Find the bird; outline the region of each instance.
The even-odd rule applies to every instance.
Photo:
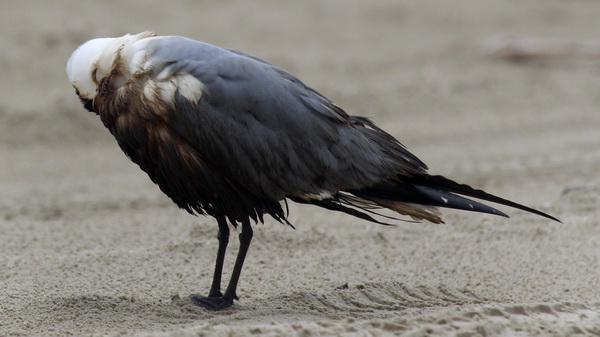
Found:
[[[218,227],[218,246],[212,283],[207,295],[193,294],[189,297],[194,305],[214,311],[230,308],[238,298],[237,287],[243,266],[253,235],[253,225],[264,222],[265,215],[290,226],[288,201],[345,213],[363,220],[383,224],[403,219],[420,222],[443,223],[439,207],[509,216],[499,210],[466,197],[470,197],[519,209],[560,222],[557,218],[540,211],[428,172],[428,167],[395,138],[368,118],[350,115],[330,100],[291,74],[259,58],[242,52],[179,36],[163,36],[147,31],[138,34],[92,39],[79,46],[68,59],[66,70],[68,78],[85,109],[96,114],[129,159],[140,167],[159,188],[180,208],[192,214],[215,217]],[[239,235],[240,244],[229,283],[223,293],[221,289],[222,271],[231,228],[241,227]],[[388,209],[398,215],[385,217],[380,211]]]

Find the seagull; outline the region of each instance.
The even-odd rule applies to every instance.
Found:
[[[489,201],[529,212],[560,222],[556,217],[437,175],[428,175],[428,167],[397,140],[365,117],[353,116],[291,74],[261,59],[241,52],[178,36],[158,36],[150,31],[114,38],[97,38],[84,43],[73,52],[67,63],[67,76],[85,109],[97,115],[129,159],[140,167],[159,188],[179,207],[194,215],[207,215],[215,218],[218,225],[218,249],[211,288],[206,296],[195,294],[189,296],[195,305],[214,311],[230,308],[238,297],[236,291],[245,258],[253,236],[252,224],[263,223],[265,214],[289,226],[287,202],[291,201],[345,213],[364,220],[382,224],[401,219],[382,214],[381,210],[387,209],[417,221],[443,223],[439,207],[508,216],[501,211],[465,197]],[[221,289],[222,270],[231,227],[241,226],[239,249],[230,280],[223,293]]]

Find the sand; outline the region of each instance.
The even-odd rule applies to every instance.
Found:
[[[598,38],[600,7],[592,1],[347,1],[127,1],[56,1],[0,2],[0,192],[0,336],[107,336],[423,336],[600,335],[600,228],[599,224],[600,184],[600,114],[598,110],[600,59],[554,58],[517,63],[486,57],[485,40],[499,33],[565,39]],[[191,216],[175,207],[121,151],[97,118],[81,107],[64,74],[65,61],[78,44],[96,36],[116,36],[146,30],[185,36],[249,52],[284,68],[335,101],[349,113],[371,117],[429,165],[432,171],[559,216],[563,224],[503,207],[512,219],[444,210],[446,225],[400,223],[393,227],[376,226],[354,218],[304,206],[291,205],[290,220],[297,230],[270,221],[258,226],[241,279],[238,303],[230,310],[214,313],[192,307],[185,297],[192,293],[207,293],[217,245],[214,219]],[[234,259],[229,255],[225,269],[227,279]]]

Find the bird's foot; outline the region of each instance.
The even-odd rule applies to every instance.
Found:
[[[237,296],[232,297],[230,296],[217,296],[213,297],[209,296],[205,296],[197,294],[193,294],[189,296],[189,297],[193,304],[204,308],[211,311],[218,311],[226,309],[232,306],[234,298],[237,299]]]

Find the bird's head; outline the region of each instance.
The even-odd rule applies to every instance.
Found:
[[[128,34],[124,36],[115,38],[99,38],[87,41],[76,49],[72,54],[68,60],[66,70],[68,78],[75,89],[77,94],[86,108],[92,112],[92,103],[98,92],[98,85],[102,79],[110,74],[115,64],[115,60],[119,58],[122,50],[125,46],[131,43],[150,36],[154,36],[153,32],[144,32],[139,34],[133,35]]]

